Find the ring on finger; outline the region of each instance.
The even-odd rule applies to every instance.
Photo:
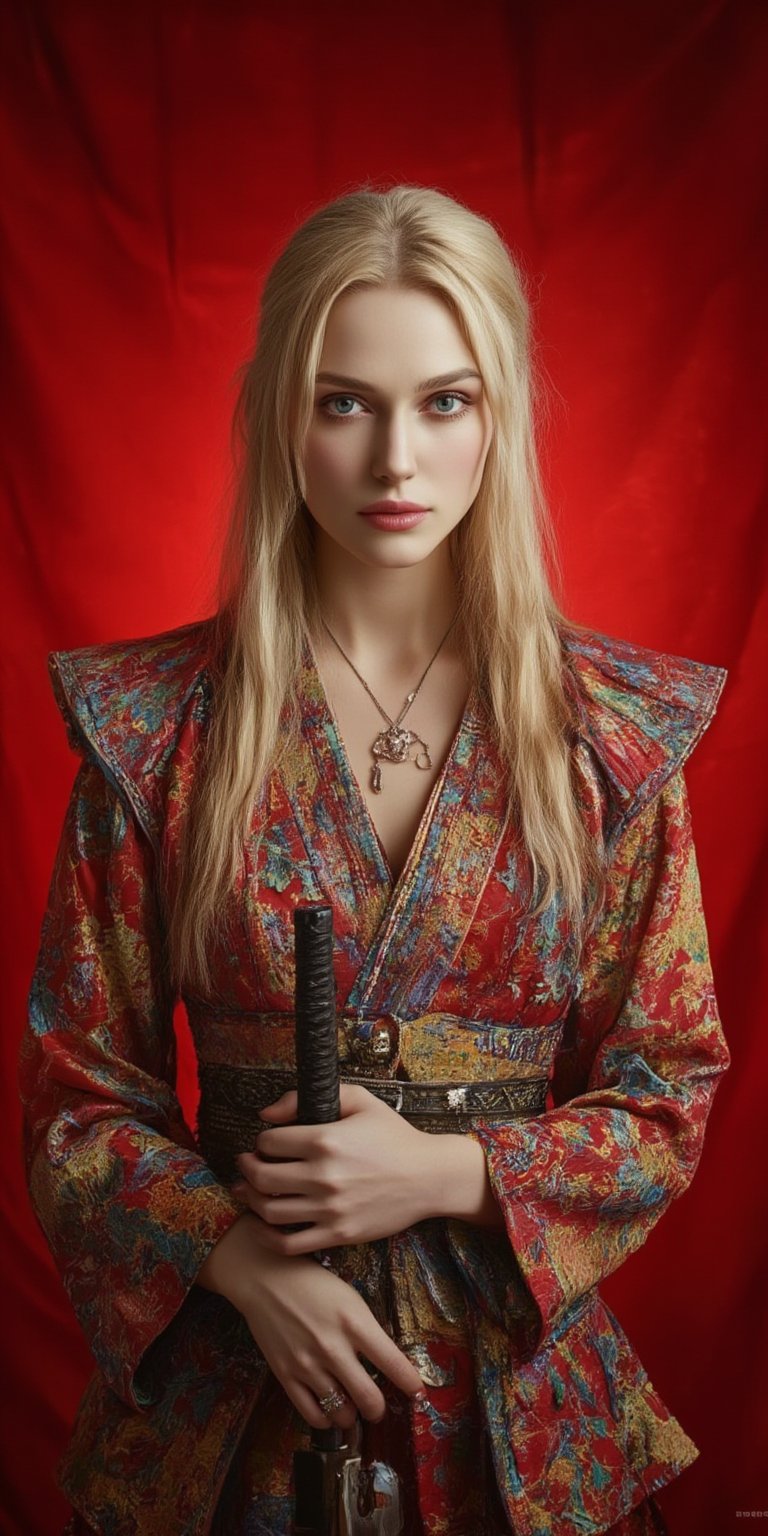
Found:
[[[318,1396],[319,1405],[323,1413],[327,1415],[333,1411],[343,1406],[348,1400],[346,1394],[340,1392],[334,1389],[322,1396]]]

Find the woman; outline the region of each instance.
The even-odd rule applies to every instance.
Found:
[[[653,1495],[699,1454],[662,1402],[597,1285],[633,1251],[695,1173],[713,1093],[730,1060],[714,998],[681,765],[713,716],[724,672],[581,630],[565,621],[549,591],[540,541],[544,518],[533,437],[527,310],[520,277],[494,228],[435,190],[356,191],[321,209],[295,233],[265,283],[257,349],[241,381],[239,486],[217,619],[158,636],[52,655],[53,686],[81,761],[57,858],[32,991],[23,1065],[31,1197],[97,1362],[62,1470],[76,1532],[289,1532],[292,1456],[310,1426],[362,1424],[364,1456],[392,1461],[402,1479],[407,1533],[641,1532],[664,1529]],[[307,899],[333,906],[342,1117],[334,1126],[298,1127],[293,1089],[293,908]],[[173,1002],[185,999],[200,1064],[199,1140],[189,1134],[174,1094]]]

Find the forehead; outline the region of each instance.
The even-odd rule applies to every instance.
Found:
[[[383,382],[393,374],[413,376],[413,381],[464,364],[473,365],[474,359],[448,306],[439,295],[414,289],[371,287],[342,294],[334,303],[329,314],[318,368],[327,371],[334,369],[372,380],[381,372]]]

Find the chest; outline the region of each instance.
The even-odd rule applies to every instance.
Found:
[[[409,732],[414,739],[398,745],[387,738],[388,723],[355,675],[344,676],[338,669],[327,670],[325,686],[326,695],[336,728],[337,739],[394,881],[399,880],[461,722],[469,687],[464,668],[453,664],[442,667],[433,680],[431,675],[403,717],[399,730]],[[391,719],[396,720],[404,705],[407,691],[396,684],[383,692],[382,705]]]
[[[374,704],[366,717],[349,691],[332,691],[308,657],[299,681],[299,730],[287,732],[284,751],[256,810],[240,875],[221,915],[221,931],[210,957],[216,986],[200,1003],[209,1022],[223,1010],[237,1031],[215,1045],[229,1057],[236,1044],[239,1059],[285,1065],[293,1059],[294,940],[292,914],[298,902],[327,903],[333,912],[334,963],[340,1031],[366,1039],[385,1023],[397,1047],[402,1071],[416,1077],[440,1076],[447,1055],[468,1076],[490,1076],[512,1053],[550,1051],[574,978],[568,928],[558,907],[536,916],[529,914],[530,875],[514,822],[506,823],[507,796],[498,752],[476,693],[463,698],[464,679],[444,673],[442,694],[451,707],[419,715],[419,735],[429,744],[432,765],[420,770],[412,762],[382,763],[382,793],[370,786],[371,744],[379,728]],[[393,714],[394,704],[387,694],[382,702]]]

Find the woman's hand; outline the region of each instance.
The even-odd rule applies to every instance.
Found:
[[[291,1257],[327,1247],[370,1241],[396,1233],[439,1211],[438,1187],[444,1180],[444,1169],[439,1160],[439,1138],[422,1133],[364,1087],[342,1083],[340,1091],[340,1120],[317,1126],[278,1125],[259,1134],[257,1152],[239,1154],[237,1162],[245,1179],[232,1187],[260,1219],[263,1243],[275,1252]],[[297,1112],[297,1094],[293,1089],[261,1112],[261,1118],[294,1123]],[[310,1223],[304,1230],[292,1232],[279,1229],[289,1223]]]
[[[378,1323],[358,1291],[313,1259],[281,1257],[265,1249],[255,1218],[243,1214],[213,1248],[196,1278],[206,1288],[226,1296],[242,1313],[259,1348],[294,1405],[310,1425],[325,1429],[330,1422],[350,1428],[358,1411],[366,1420],[379,1421],[387,1407],[383,1394],[358,1356],[363,1355],[403,1392],[414,1397],[425,1388],[418,1371]],[[324,1415],[317,1400],[332,1390],[341,1390],[348,1399],[342,1407]]]

